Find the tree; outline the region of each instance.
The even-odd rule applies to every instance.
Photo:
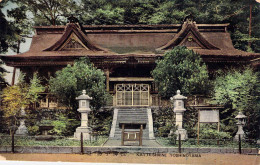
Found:
[[[97,110],[104,106],[108,98],[108,94],[105,87],[105,78],[104,74],[101,70],[94,67],[92,63],[91,64],[87,58],[82,58],[74,62],[74,66],[69,65],[60,71],[56,72],[56,77],[52,77],[49,82],[50,86],[50,92],[56,95],[60,102],[76,111],[78,106],[78,102],[74,99],[78,96],[82,94],[82,90],[86,90],[87,94],[91,97],[93,97],[91,104],[92,109]]]
[[[253,70],[249,68],[245,69],[237,70],[232,69],[227,72],[220,72],[214,83],[213,103],[216,104],[223,105],[224,109],[221,112],[221,118],[222,122],[226,125],[225,130],[235,135],[237,127],[235,117],[241,110],[248,118],[246,126],[247,133],[247,137],[252,138],[257,138],[257,133],[259,129],[260,114],[259,97],[259,83],[258,74],[253,72]]]
[[[87,58],[80,58],[79,60],[75,61],[73,66],[69,65],[60,71],[56,72],[56,76],[51,78],[49,82],[50,86],[50,92],[57,97],[58,101],[62,103],[68,107],[68,113],[66,117],[79,120],[79,116],[77,112],[78,104],[76,97],[82,94],[82,90],[86,90],[87,95],[88,95],[94,99],[90,101],[91,111],[89,117],[89,123],[95,133],[100,134],[105,134],[107,135],[110,128],[112,118],[110,110],[105,110],[100,111],[100,108],[105,105],[110,96],[107,92],[105,86],[105,77],[103,72],[95,67],[89,61]]]
[[[159,87],[159,94],[164,97],[168,98],[176,94],[176,91],[179,90],[186,95],[199,94],[206,94],[210,86],[207,68],[205,64],[202,60],[199,55],[195,53],[191,50],[189,50],[185,47],[180,47],[179,46],[170,51],[169,51],[164,54],[163,59],[156,61],[156,68],[152,72],[154,79],[155,83],[158,83]]]
[[[11,0],[14,2],[20,6],[18,7],[24,7],[33,14],[35,23],[35,25],[56,25],[61,23],[62,22],[67,22],[62,19],[63,18],[70,15],[69,14],[75,13],[74,9],[76,4],[76,2],[72,0]]]
[[[40,81],[37,74],[34,74],[33,78],[31,79],[29,84],[25,83],[23,74],[22,73],[20,79],[19,77],[19,82],[17,85],[11,86],[6,87],[1,94],[2,100],[1,110],[3,111],[5,119],[7,119],[8,124],[9,126],[16,125],[17,123],[17,119],[20,115],[20,111],[22,107],[27,108],[29,107],[29,105],[37,102],[40,96],[40,92],[43,92],[45,88],[40,84]]]
[[[32,34],[32,20],[26,15],[27,11],[25,6],[21,6],[21,7],[14,8],[10,10],[7,10],[7,15],[9,19],[9,24],[11,24],[13,28],[13,39],[12,37],[13,42],[11,43],[9,43],[9,47],[15,51],[16,53],[20,53],[20,43],[25,42],[25,38]]]
[[[14,31],[13,27],[10,23],[10,22],[7,21],[5,16],[3,12],[1,11],[3,10],[0,10],[0,53],[4,53],[8,50],[10,42],[14,41],[13,40],[14,35]],[[0,9],[6,6],[6,1],[4,1],[0,3]]]

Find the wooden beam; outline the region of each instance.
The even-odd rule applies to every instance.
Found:
[[[152,78],[136,77],[110,77],[110,79],[108,80],[113,81],[154,81],[154,79]]]
[[[122,128],[121,139],[121,146],[124,146],[124,132],[125,124],[122,124]]]
[[[108,92],[109,90],[109,85],[110,77],[109,79],[110,74],[109,69],[107,69],[105,70],[106,80],[106,88]]]

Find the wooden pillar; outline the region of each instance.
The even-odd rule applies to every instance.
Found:
[[[110,75],[109,69],[107,69],[105,70],[106,80],[106,88],[108,92],[109,90],[109,73]]]
[[[122,124],[122,128],[121,139],[121,146],[124,146],[124,132],[125,124]]]
[[[197,130],[198,128],[197,133],[197,143],[199,146],[199,138],[200,134],[199,136],[200,132],[200,110],[198,110],[198,126]]]
[[[16,71],[16,67],[14,67],[13,72],[11,85],[12,87],[15,83],[15,79]]]
[[[141,124],[140,129],[139,137],[140,135],[139,140],[139,146],[142,146],[142,140],[143,128],[143,124]]]

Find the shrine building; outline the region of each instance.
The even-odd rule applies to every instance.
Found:
[[[249,64],[256,59],[259,59],[260,54],[247,52],[235,49],[227,29],[229,24],[197,24],[193,21],[187,18],[183,24],[151,25],[85,25],[81,26],[75,19],[71,19],[69,23],[65,26],[36,26],[30,49],[29,51],[21,54],[8,56],[0,56],[6,65],[18,68],[25,73],[27,77],[32,77],[34,72],[38,72],[39,76],[49,79],[50,76],[54,76],[55,72],[65,67],[69,64],[73,64],[74,60],[80,57],[88,57],[93,62],[96,67],[103,70],[106,76],[106,88],[113,97],[113,102],[109,105],[114,108],[114,117],[110,134],[110,138],[120,138],[120,122],[124,121],[133,122],[144,122],[144,138],[154,139],[151,107],[161,106],[164,103],[158,95],[158,91],[151,73],[156,65],[155,61],[163,57],[164,52],[178,46],[184,46],[198,53],[207,65],[208,69],[210,73],[222,68],[231,66],[236,67],[243,65]],[[49,93],[44,93],[45,97],[40,104],[40,108],[54,108],[60,106]],[[201,104],[196,102],[197,105]]]

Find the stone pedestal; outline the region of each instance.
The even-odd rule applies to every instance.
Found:
[[[90,127],[88,127],[88,114],[90,110],[78,110],[81,114],[81,126],[77,128],[75,133],[74,134],[74,138],[78,139],[79,141],[81,137],[81,133],[83,133],[83,140],[90,140],[90,136],[91,130],[90,132]]]
[[[238,131],[235,136],[234,139],[238,141],[239,139],[239,134],[241,139],[241,140],[245,138],[245,134],[243,130],[243,125],[241,124],[242,125],[238,125]]]
[[[82,113],[81,114],[81,126],[77,128],[75,133],[74,134],[74,138],[78,140],[82,139],[81,138],[81,132],[83,135],[83,140],[90,140],[91,138],[90,133],[91,135],[91,130],[89,126],[88,128],[88,113],[92,110],[89,107],[89,103],[92,98],[87,95],[85,90],[83,90],[82,95],[81,95],[75,99],[79,100],[79,107],[78,112]]]
[[[90,135],[91,137],[90,133],[91,135],[90,127],[79,127],[75,130],[77,131],[74,133],[74,138],[78,140],[82,139],[81,138],[81,133],[83,133],[83,140],[90,140],[91,139]]]
[[[18,128],[15,133],[17,135],[23,135],[24,136],[28,134],[28,132],[27,128],[25,124],[25,119],[24,119],[26,114],[25,111],[25,110],[22,106],[21,111],[20,126]]]
[[[175,118],[176,122],[177,129],[175,133],[177,136],[177,141],[179,138],[179,134],[181,134],[181,140],[185,140],[188,139],[187,132],[183,127],[182,129],[183,121],[183,115],[184,111],[180,111],[176,110],[175,112],[176,120]]]
[[[178,131],[177,129],[175,133],[177,136],[177,140],[179,140],[179,133],[181,136],[181,140],[185,140],[188,139],[187,130],[183,129],[178,129]]]
[[[21,119],[20,121],[20,125],[16,131],[15,134],[18,135],[24,135],[24,136],[28,134],[28,131],[26,126],[25,125],[25,119]]]

